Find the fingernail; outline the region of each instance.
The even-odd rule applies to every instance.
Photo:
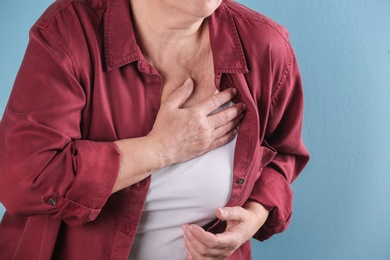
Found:
[[[193,80],[190,78],[188,78],[184,83],[183,85],[187,85],[185,86],[191,85]]]
[[[236,88],[232,88],[233,94],[236,95],[238,91],[237,90]]]
[[[220,212],[223,217],[225,217],[227,213],[226,212],[225,210],[221,209],[220,208]]]
[[[187,227],[184,225],[182,225],[182,228],[185,233],[187,232]]]

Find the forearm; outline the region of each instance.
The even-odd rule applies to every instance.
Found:
[[[159,153],[155,143],[148,135],[143,137],[120,140],[114,142],[120,155],[120,164],[118,177],[113,188],[112,193],[114,193],[141,181],[151,175],[152,172],[167,165],[166,161],[163,156]]]

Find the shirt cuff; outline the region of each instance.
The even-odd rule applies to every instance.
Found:
[[[98,215],[108,199],[111,195],[113,187],[116,181],[119,170],[120,156],[116,148],[115,144],[106,142],[96,142],[80,140],[74,142],[73,158],[76,175],[73,184],[63,197],[55,194],[50,194],[42,199],[47,204],[59,210],[51,216],[54,218],[60,219],[70,225],[82,225],[95,219]]]

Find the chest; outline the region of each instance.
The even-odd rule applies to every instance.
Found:
[[[151,62],[151,66],[155,69],[162,79],[162,88],[160,101],[163,102],[178,88],[189,78],[193,79],[195,86],[191,95],[182,106],[184,107],[188,107],[196,104],[204,100],[212,95],[216,92],[214,68],[211,50],[206,50],[183,58],[182,56],[177,57],[173,55],[161,60],[155,62]]]
[[[162,100],[164,102],[164,96],[175,90],[178,86],[171,86],[174,74],[183,69],[176,67],[166,73],[166,78],[151,68],[150,64],[138,62],[96,78],[93,87],[86,93],[87,103],[83,113],[83,117],[81,122],[83,138],[96,141],[109,141],[146,135],[152,128]],[[263,125],[261,119],[267,112],[266,108],[259,110],[255,102],[249,87],[254,83],[248,81],[244,74],[222,75],[218,88],[223,89],[235,86],[238,90],[238,96],[233,102],[244,102],[247,106],[245,116],[240,126],[234,153],[232,192],[228,204],[233,205],[241,204],[249,195],[250,191],[260,174],[259,167],[260,163],[259,156],[261,146],[259,137],[264,133],[260,129]],[[216,89],[212,65],[203,67],[196,71],[194,80],[198,83],[195,88],[200,92],[185,104],[190,106],[191,102],[197,102],[205,96],[213,94]],[[143,201],[145,195],[148,181],[146,180],[139,187],[142,191],[136,197]],[[184,82],[185,77],[179,81]],[[89,101],[94,97],[93,102]],[[137,185],[134,189],[138,189]]]

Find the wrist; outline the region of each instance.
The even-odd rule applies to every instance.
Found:
[[[120,164],[118,177],[112,192],[115,192],[139,182],[152,174],[152,172],[167,165],[166,159],[156,152],[155,145],[152,138],[144,137],[132,138],[115,141],[113,142],[116,146],[120,157]]]
[[[248,201],[244,204],[243,208],[252,213],[253,215],[256,220],[256,224],[258,229],[264,224],[268,217],[270,212],[264,206],[257,202],[253,201]]]
[[[170,150],[160,136],[155,136],[152,132],[148,134],[148,135],[144,137],[147,144],[150,148],[150,152],[151,152],[150,158],[155,162],[154,164],[156,168],[163,168],[167,166],[171,165],[175,163],[173,156],[171,156],[171,154],[172,146]]]
[[[149,136],[148,134],[147,138],[149,139],[150,145],[152,148],[153,157],[155,158],[156,162],[156,166],[159,168],[163,168],[169,166],[178,162],[177,157],[178,159],[178,155],[174,153],[174,149],[175,147],[170,144],[161,137],[159,136]]]

